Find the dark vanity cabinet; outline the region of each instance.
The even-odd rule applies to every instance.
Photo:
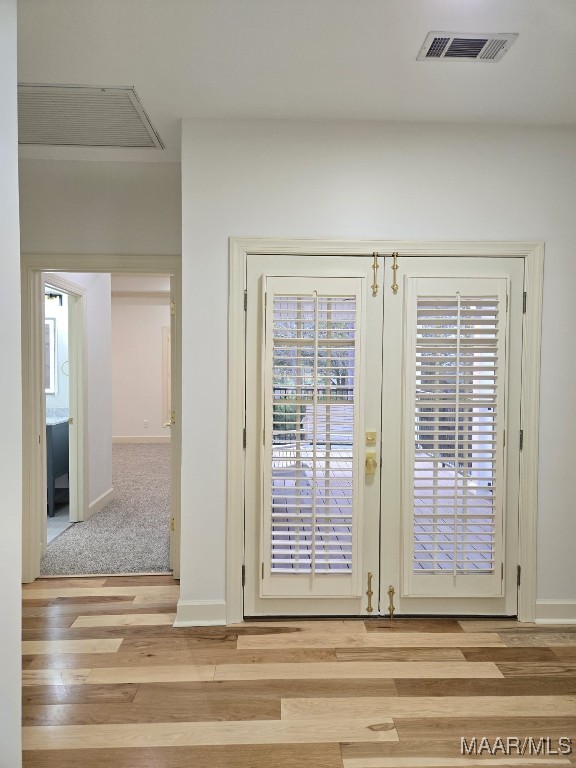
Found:
[[[48,516],[53,518],[56,501],[68,501],[68,489],[55,489],[56,479],[69,473],[69,425],[67,420],[46,425],[47,471],[47,500]],[[56,500],[56,491],[60,495]]]

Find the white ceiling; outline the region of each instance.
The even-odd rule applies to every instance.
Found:
[[[100,85],[133,85],[167,149],[129,150],[22,147],[22,157],[179,161],[181,117],[368,120],[504,123],[576,126],[576,0],[19,0],[19,82]],[[459,61],[417,62],[416,57],[429,31],[519,33],[519,38],[499,64]]]

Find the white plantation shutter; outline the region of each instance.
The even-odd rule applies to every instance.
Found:
[[[264,486],[262,538],[262,596],[349,596],[357,593],[359,511],[360,507],[358,436],[362,427],[360,420],[361,383],[358,375],[363,328],[361,292],[362,280],[358,278],[302,278],[275,277],[267,279],[264,380]]]
[[[404,454],[404,573],[407,595],[474,596],[500,594],[502,589],[501,574],[505,488],[504,441],[506,394],[507,304],[507,280],[503,278],[409,278],[407,284],[405,338],[405,374],[406,378]]]

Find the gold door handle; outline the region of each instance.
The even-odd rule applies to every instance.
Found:
[[[377,470],[378,464],[375,452],[367,452],[365,460],[365,471],[367,475],[375,475]]]

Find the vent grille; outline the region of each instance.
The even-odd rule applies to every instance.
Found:
[[[96,87],[90,86],[21,84],[18,88],[19,126],[19,143],[26,145],[98,147],[143,148],[165,148],[151,123],[133,87]]]
[[[419,60],[457,59],[498,62],[519,36],[515,33],[505,34],[474,34],[439,32],[431,32],[427,36],[417,58]]]

